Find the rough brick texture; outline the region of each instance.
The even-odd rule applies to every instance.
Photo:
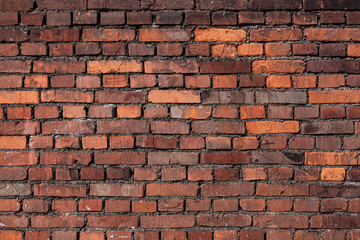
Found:
[[[351,240],[360,239],[360,20],[360,5],[358,0],[0,0],[0,240],[110,240],[114,239],[155,240],[251,240],[329,240]]]

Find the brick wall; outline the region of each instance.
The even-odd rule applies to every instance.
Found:
[[[228,240],[322,239],[351,240],[360,239],[360,163],[359,159],[360,139],[360,3],[355,0],[110,0],[0,0],[0,240],[102,240],[106,239],[195,240],[205,239]]]

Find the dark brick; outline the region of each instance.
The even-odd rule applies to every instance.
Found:
[[[212,25],[236,25],[237,23],[237,17],[236,13],[230,12],[216,12],[212,13]]]
[[[86,8],[86,0],[66,0],[62,1],[52,0],[38,0],[36,1],[39,10],[47,9],[50,10],[56,10],[60,9],[67,10],[85,10]]]
[[[345,23],[345,14],[346,13],[337,11],[335,12],[321,12],[320,15],[320,22],[323,24],[340,24]]]
[[[173,10],[188,9],[193,9],[194,7],[194,0],[141,0],[141,9],[156,10],[165,10],[169,9]]]
[[[284,0],[251,0],[250,7],[251,9],[260,10],[294,10],[301,9],[302,7],[302,1],[300,0],[290,0],[292,1]]]
[[[243,25],[250,24],[263,24],[264,22],[264,14],[261,12],[240,12],[239,15],[238,20],[240,25],[245,24]]]
[[[344,56],[346,55],[345,44],[342,44],[339,43],[335,44],[321,44],[320,47],[320,56]]]
[[[92,25],[97,24],[97,13],[95,12],[87,11],[89,12],[81,11],[77,11],[73,13],[73,24],[80,25]]]
[[[255,164],[283,164],[296,165],[300,165],[304,163],[304,159],[305,159],[304,153],[298,152],[279,152],[259,151],[254,151],[252,154],[252,163]]]
[[[269,12],[267,15],[266,20],[266,24],[276,25],[283,24],[287,24],[291,23],[291,14],[288,12],[277,11],[275,12]]]
[[[34,4],[32,0],[11,0],[13,1],[5,0],[0,0],[0,11],[29,11],[33,10],[34,6]]]
[[[354,132],[353,127],[353,123],[348,121],[337,121],[327,122],[320,121],[316,122],[304,122],[301,126],[301,134],[312,134],[316,135],[327,134],[351,134]]]
[[[203,73],[250,73],[251,71],[251,63],[248,61],[208,61],[206,62],[201,62],[200,65],[200,72]]]
[[[75,51],[76,55],[97,55],[99,54],[101,50],[100,51],[99,45],[98,43],[94,43],[90,42],[91,43],[77,43],[76,46]]]
[[[136,10],[140,7],[138,5],[138,1],[130,0],[120,0],[122,1],[114,0],[88,0],[88,9],[110,9],[129,10]],[[85,0],[81,0],[83,1]]]
[[[360,169],[350,169],[348,172],[348,180],[353,181],[360,181]]]
[[[360,73],[360,61],[340,60],[312,60],[308,62],[307,67],[307,71],[309,72],[322,73],[320,72],[329,73]]]
[[[304,0],[304,9],[307,10],[342,10],[340,9],[349,10],[359,10],[360,6],[357,0],[324,0],[320,1],[308,0]]]
[[[125,24],[125,13],[123,12],[102,12],[100,18],[100,24],[103,25],[121,25]]]
[[[350,24],[360,24],[360,12],[347,12],[347,22],[345,23]]]
[[[183,14],[182,12],[172,11],[160,11],[155,13],[156,19],[155,17],[155,22],[156,24],[165,25],[172,25],[181,24],[183,19]]]
[[[151,12],[128,12],[127,15],[127,24],[132,25],[139,25],[152,24],[152,16]]]
[[[210,25],[210,13],[206,12],[194,11],[196,12],[185,12],[185,25]]]
[[[125,55],[126,53],[126,47],[125,43],[104,43],[102,47],[102,51],[104,55],[114,55],[112,56],[121,55]]]
[[[198,0],[197,3],[197,8],[203,10],[220,10],[224,9],[229,10],[247,10],[248,6],[248,1],[246,0],[210,0],[212,1],[206,0]]]

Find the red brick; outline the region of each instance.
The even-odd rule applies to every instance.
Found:
[[[199,75],[197,76],[185,76],[185,84],[186,88],[192,88],[196,89],[201,88],[206,88],[210,87],[210,77],[205,75]]]
[[[115,42],[122,41],[130,41],[134,39],[135,38],[135,34],[134,30],[130,29],[84,29],[83,32],[83,36],[82,34],[83,41],[93,41],[97,42],[106,41],[111,41]]]
[[[146,228],[144,229],[151,228],[176,228],[193,227],[195,224],[195,219],[194,215],[159,215],[155,216],[142,216],[140,217],[141,227]]]
[[[127,12],[127,23],[130,25],[141,25],[152,24],[152,16],[151,12]]]
[[[19,52],[17,44],[0,44],[0,56],[4,56],[8,57],[12,56],[16,56],[20,53]]]
[[[65,44],[60,43],[58,44],[50,44],[49,47],[49,55],[52,56],[72,56],[73,54],[73,48],[72,44],[68,44],[64,43]],[[56,77],[58,76],[53,76]]]
[[[161,212],[180,212],[184,211],[184,200],[179,198],[160,198],[158,201],[158,210]]]
[[[47,14],[46,18],[46,22],[47,26],[67,26],[71,25],[71,14],[67,12],[61,12],[57,13],[53,12],[51,12]]]
[[[263,228],[284,228],[299,229],[308,228],[308,216],[302,215],[255,215],[253,221],[255,222],[253,223],[254,227]],[[271,225],[266,223],[271,222]]]
[[[263,180],[267,179],[267,175],[264,168],[243,168],[242,171],[243,180],[245,181],[258,180]]]
[[[117,212],[115,213],[124,212],[130,212],[130,201],[128,200],[106,200],[105,203],[105,211],[108,212]],[[133,208],[134,210],[134,207]]]
[[[186,179],[186,169],[182,167],[179,167],[175,168],[163,168],[161,171],[162,181],[180,181]]]
[[[73,24],[78,25],[92,25],[97,24],[97,14],[96,12],[88,11],[75,11],[73,14]]]
[[[102,211],[102,200],[100,199],[83,199],[79,201],[79,211],[90,211],[94,212],[98,211]]]
[[[162,41],[168,42],[172,41],[177,42],[185,42],[190,40],[190,32],[189,30],[181,29],[140,29],[139,36],[139,41],[142,42],[164,42]]]
[[[288,212],[292,210],[292,201],[289,199],[271,199],[267,200],[267,211],[270,212]]]
[[[27,199],[23,201],[23,211],[31,213],[36,212],[46,213],[48,210],[48,201],[39,199]]]
[[[84,118],[86,115],[85,106],[63,106],[63,117],[66,118]]]
[[[198,185],[196,184],[190,183],[186,184],[182,183],[165,183],[161,184],[155,183],[148,183],[146,187],[146,195],[149,196],[195,196],[197,195]]]
[[[270,41],[282,41],[286,40],[287,41],[293,41],[300,40],[302,37],[302,32],[300,29],[292,28],[269,28],[265,29],[255,29],[250,31],[250,41],[258,41],[262,42],[263,41],[265,42]]]
[[[0,233],[0,238],[4,239],[15,240],[23,240],[23,238],[22,233],[18,231],[8,230],[1,230]]]
[[[105,239],[104,236],[104,232],[100,231],[83,231],[81,232],[80,233],[80,240],[91,240],[95,239],[99,240],[103,240]]]
[[[215,169],[214,173],[215,179],[215,180],[220,181],[235,181],[239,180],[240,176],[239,172],[241,171],[238,169]]]
[[[132,204],[132,212],[139,213],[152,213],[156,212],[157,208],[157,204],[156,201],[133,201]]]
[[[42,184],[35,185],[34,188],[34,196],[52,196],[57,197],[55,196],[64,197],[72,197],[70,196],[79,197],[85,197],[86,195],[86,190],[85,186],[81,185],[76,186],[66,185],[55,184],[41,183]]]
[[[29,107],[7,107],[7,118],[10,119],[31,119],[31,108]]]
[[[47,167],[43,167],[45,168],[30,168],[29,171],[29,180],[35,181],[40,180],[51,180],[52,178],[52,169]]]
[[[136,164],[145,164],[145,153],[143,152],[107,152],[101,153],[99,152],[94,155],[96,165],[97,164],[113,164],[111,165],[118,164],[131,164],[129,165]]]
[[[265,209],[265,199],[250,199],[242,198],[240,201],[240,206],[243,211],[264,211]]]
[[[200,226],[215,227],[243,227],[250,226],[251,222],[251,217],[247,215],[241,214],[227,214],[223,215],[217,214],[198,214],[197,219],[197,221]]]
[[[33,41],[58,42],[70,42],[79,41],[80,39],[80,30],[78,29],[45,29],[43,30],[31,30],[30,35],[30,40]]]
[[[61,240],[65,239],[70,240],[76,240],[77,236],[76,232],[74,231],[54,231],[52,234],[54,240]]]
[[[93,196],[112,196],[133,197],[142,197],[143,195],[143,187],[142,185],[130,184],[104,183],[95,183],[90,185],[90,195]]]
[[[209,44],[187,44],[185,52],[186,56],[210,56],[210,51]]]
[[[31,25],[32,26],[39,26],[43,24],[44,15],[41,13],[24,13],[22,14],[21,15],[21,21],[20,25],[27,26]]]
[[[80,141],[78,137],[64,136],[59,136],[55,138],[55,148],[65,148],[76,149],[80,148]]]
[[[182,45],[178,43],[174,43],[168,44],[169,43],[166,43],[162,44],[158,44],[157,47],[157,55],[162,56],[178,56],[182,55],[183,51],[183,49]]]
[[[121,55],[125,55],[126,53],[125,43],[119,42],[121,43],[104,43],[102,46],[102,51],[103,55],[107,56],[108,55],[112,56]]]
[[[25,232],[25,239],[28,240],[35,239],[42,240],[46,240],[50,239],[50,232],[48,231],[29,231]]]
[[[84,226],[84,218],[80,216],[77,216],[71,215],[69,216],[32,216],[31,219],[32,227],[35,228],[63,228],[80,227]]]

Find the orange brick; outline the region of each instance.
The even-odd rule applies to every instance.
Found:
[[[357,165],[357,153],[355,152],[343,152],[339,153],[335,152],[306,152],[305,155],[305,165],[324,165],[322,166],[330,165],[334,166],[339,165]]]
[[[256,41],[272,41],[270,42],[277,41],[291,41],[300,40],[302,37],[302,31],[301,29],[291,28],[264,28],[260,29],[255,29],[251,30],[250,35],[250,40],[251,42]]]
[[[245,42],[246,40],[246,31],[245,31],[241,29],[230,29],[216,28],[212,28],[202,29],[196,28],[194,32],[194,41],[201,42]]]
[[[348,56],[356,57],[360,57],[360,44],[348,44],[347,53]]]
[[[323,168],[321,172],[321,180],[326,181],[343,181],[345,178],[345,169],[343,168]]]
[[[266,84],[268,88],[291,88],[291,83],[290,76],[288,75],[271,75],[267,77]]]
[[[227,75],[221,76],[223,75],[218,75],[213,77],[213,88],[236,88],[237,86],[237,76],[231,75]]]
[[[300,73],[304,72],[305,68],[305,63],[301,60],[255,60],[252,65],[252,69],[253,73]]]
[[[263,45],[259,43],[250,43],[248,44],[242,44],[238,46],[238,55],[241,56],[252,56],[263,55]]]
[[[260,121],[256,122],[246,122],[246,128],[249,134],[264,134],[283,133],[298,133],[299,131],[299,122],[297,121],[286,121],[282,122],[264,121]]]
[[[235,45],[223,44],[216,44],[218,45],[213,45],[211,48],[211,52],[213,57],[236,57],[236,53],[237,53]]]
[[[83,137],[82,140],[82,144],[84,149],[102,149],[107,148],[107,137],[105,136],[90,136],[88,137]]]
[[[24,149],[26,148],[27,140],[25,136],[0,136],[0,149]]]
[[[39,95],[37,91],[0,91],[0,104],[35,104],[39,103]]]
[[[143,69],[142,64],[139,60],[105,60],[101,61],[89,61],[87,67],[87,72],[91,74],[112,73],[117,73],[138,72],[142,72]]]
[[[110,148],[115,149],[132,148],[134,147],[134,137],[132,136],[110,136]]]
[[[214,240],[237,240],[238,238],[237,231],[235,230],[215,230],[214,233]]]
[[[117,117],[120,118],[137,118],[141,117],[141,106],[135,105],[122,105],[117,107]]]
[[[309,91],[309,102],[310,104],[329,103],[359,103],[360,101],[360,90],[334,90],[330,91]]]
[[[66,118],[85,118],[86,116],[85,106],[63,106],[63,117]]]
[[[191,181],[211,181],[213,177],[212,176],[212,168],[189,168],[188,171],[188,180]]]
[[[48,76],[46,75],[29,75],[25,76],[25,87],[30,88],[47,88],[48,86]]]
[[[211,106],[172,106],[170,109],[170,116],[173,118],[196,119],[206,119],[210,117],[211,113]]]
[[[241,119],[252,119],[261,118],[265,118],[265,107],[263,106],[245,106],[240,108],[240,113]]]
[[[247,169],[242,169],[243,179],[243,180],[247,181],[258,180],[265,180],[267,178],[266,173],[264,168],[245,168]]]
[[[150,90],[148,94],[148,101],[154,103],[199,103],[201,102],[200,97],[200,93],[196,91],[188,90]]]

